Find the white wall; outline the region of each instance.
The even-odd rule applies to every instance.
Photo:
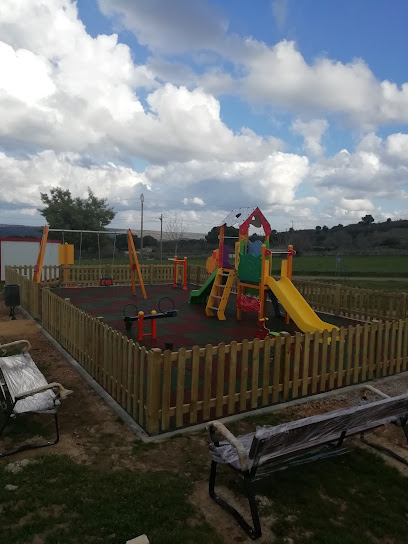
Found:
[[[5,266],[12,265],[30,265],[34,266],[36,263],[40,246],[40,242],[30,241],[6,241],[0,241],[0,260],[1,264],[0,271],[0,281],[5,281]],[[47,243],[44,256],[44,265],[58,265],[58,243]]]

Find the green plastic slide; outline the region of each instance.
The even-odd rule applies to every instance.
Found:
[[[211,291],[213,283],[215,279],[218,269],[218,267],[213,273],[201,287],[200,289],[196,290],[191,290],[189,298],[189,303],[196,304],[206,304],[207,298]]]

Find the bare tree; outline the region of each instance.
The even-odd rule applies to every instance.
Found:
[[[168,219],[165,224],[165,228],[167,235],[168,239],[175,243],[175,255],[177,255],[177,251],[179,243],[183,238],[187,230],[187,226],[184,222],[182,218],[179,218],[176,213],[173,217]]]

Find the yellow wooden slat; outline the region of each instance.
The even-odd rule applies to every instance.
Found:
[[[273,369],[273,387],[272,400],[273,404],[278,403],[279,399],[280,385],[281,387],[283,381],[282,368],[282,347],[283,339],[280,335],[274,339]]]
[[[345,355],[345,341],[346,331],[344,327],[341,327],[339,332],[338,349],[338,359],[337,382],[337,387],[343,387],[343,382],[345,371],[345,363],[344,359]]]
[[[403,338],[402,357],[402,362],[401,371],[406,371],[407,369],[408,357],[408,319],[404,319],[404,334]]]
[[[177,379],[176,402],[176,427],[183,427],[183,411],[184,397],[185,375],[186,353],[186,349],[183,347],[178,350],[177,373]]]
[[[145,347],[143,346],[140,348],[139,355],[139,399],[138,418],[139,424],[143,427],[145,423],[145,413],[144,404],[145,396],[144,389],[145,385],[146,367],[147,352]]]
[[[383,337],[384,325],[382,321],[380,321],[377,326],[377,337],[376,352],[375,371],[375,375],[377,378],[381,377],[382,373],[382,354],[383,356],[382,345]]]
[[[199,376],[200,354],[200,349],[198,346],[194,346],[192,350],[191,361],[191,391],[190,424],[194,424],[197,423],[197,410],[198,396]]]
[[[269,384],[270,380],[271,358],[271,336],[266,337],[264,342],[263,359],[262,382],[262,405],[266,407],[269,403]]]
[[[361,369],[361,380],[362,382],[366,381],[367,377],[368,367],[368,348],[369,330],[369,326],[366,322],[363,327],[363,334],[362,353],[361,358],[362,362]]]
[[[162,398],[162,405],[161,426],[163,431],[170,429],[170,412],[171,390],[171,350],[165,350],[163,357],[163,375]],[[197,410],[196,406],[194,410]],[[190,422],[191,424],[191,417]]]
[[[229,375],[228,394],[228,414],[232,414],[235,413],[235,401],[236,383],[237,353],[237,342],[233,341],[230,345]]]
[[[328,329],[324,329],[322,334],[321,353],[321,363],[320,368],[321,366],[320,383],[320,392],[326,392],[326,385],[328,376],[327,373],[327,368],[328,346]]]
[[[291,357],[291,345],[293,341],[293,337],[288,336],[284,338],[284,355],[283,378],[283,401],[287,401],[289,396],[290,382]]]
[[[338,338],[339,334],[336,329],[332,329],[330,337],[330,352],[329,375],[329,390],[333,390],[335,386],[336,370],[336,359],[338,344]]]
[[[213,351],[213,346],[209,344],[206,347],[205,359],[204,376],[204,384],[203,399],[204,403],[203,410],[203,419],[207,421],[210,417],[210,403],[211,395],[212,373]]]
[[[299,372],[301,349],[301,341],[302,335],[296,332],[294,343],[294,350],[293,373],[293,379],[292,394],[292,398],[297,398],[299,389]]]
[[[404,322],[401,318],[398,322],[397,337],[397,344],[396,365],[396,371],[398,374],[401,370],[402,360],[402,344],[404,329]]]
[[[310,333],[306,333],[305,335],[303,347],[302,366],[302,396],[306,396],[308,392],[309,376],[311,376],[310,359],[311,350],[310,349],[310,343],[311,337]]]
[[[353,369],[353,383],[355,384],[359,382],[360,366],[360,352],[361,338],[362,328],[359,324],[355,327],[354,336],[354,343],[355,347],[354,354],[354,359],[352,363]]]
[[[398,324],[396,321],[393,321],[391,325],[391,336],[389,354],[389,361],[388,374],[392,376],[395,372],[396,362],[396,350],[397,348],[396,343]]]
[[[133,386],[132,403],[132,416],[134,420],[140,423],[139,414],[139,406],[140,378],[140,370],[141,350],[139,344],[133,344],[132,359],[133,374],[132,375]]]
[[[249,351],[249,342],[246,338],[242,343],[241,364],[240,389],[240,401],[239,410],[242,412],[246,410],[246,406],[247,398],[246,396],[248,388],[248,373]]]
[[[382,360],[382,376],[388,375],[388,370],[390,362],[390,356],[389,351],[390,345],[390,341],[391,323],[387,320],[384,325],[384,337],[383,341]]]
[[[162,354],[160,349],[155,348],[148,352],[148,365],[147,388],[147,408],[146,429],[149,434],[157,434],[159,430],[160,394],[160,382],[161,374]]]
[[[223,414],[223,403],[224,387],[225,365],[225,344],[221,343],[218,347],[217,370],[217,376],[216,409],[216,417],[221,417]]]
[[[260,343],[259,339],[255,338],[253,343],[252,364],[252,368],[251,391],[251,408],[257,408],[258,402],[258,394],[259,372],[259,364],[260,348],[259,343]]]
[[[312,394],[315,394],[317,391],[318,380],[319,376],[318,372],[319,358],[320,345],[320,341],[322,337],[322,334],[316,331],[313,336],[313,352],[312,375]]]

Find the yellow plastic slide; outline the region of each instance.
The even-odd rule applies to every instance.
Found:
[[[273,277],[267,276],[265,283],[275,295],[278,300],[301,331],[306,332],[313,333],[317,331],[321,332],[326,329],[330,331],[333,329],[339,329],[335,326],[325,322],[320,319],[292,283],[287,277],[282,277],[278,282]]]

